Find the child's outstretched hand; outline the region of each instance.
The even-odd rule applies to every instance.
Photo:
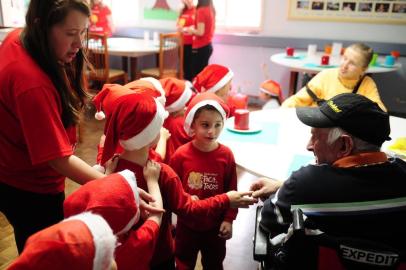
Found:
[[[223,221],[220,226],[219,232],[218,236],[222,238],[227,240],[232,238],[232,223],[231,223],[227,221]]]
[[[251,205],[259,201],[258,200],[258,199],[252,197],[252,195],[253,191],[246,191],[242,192],[236,191],[230,191],[226,193],[230,201],[230,207],[233,208],[248,208],[250,204]]]
[[[154,161],[150,160],[148,160],[146,165],[143,169],[143,171],[144,177],[147,182],[150,181],[155,181],[157,182],[159,178],[161,168],[160,164]]]

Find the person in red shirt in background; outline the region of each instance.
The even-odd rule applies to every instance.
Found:
[[[100,34],[104,34],[108,37],[110,37],[114,31],[114,26],[112,18],[112,14],[110,9],[107,5],[103,4],[103,0],[92,0],[90,1],[91,7],[91,12],[89,30],[92,33]]]
[[[149,264],[153,254],[158,236],[163,212],[161,195],[158,183],[160,167],[156,162],[149,161],[144,168],[143,172],[150,194],[155,198],[154,206],[162,210],[162,212],[150,212],[150,216],[145,216],[141,213],[145,221],[140,227],[136,228],[134,226],[138,221],[140,217],[140,210],[138,206],[140,202],[137,186],[137,182],[134,173],[128,170],[113,174],[99,180],[91,181],[81,187],[73,193],[65,200],[64,207],[65,218],[86,211],[98,214],[105,219],[112,229],[114,234],[118,237],[118,245],[116,249],[115,256],[118,269],[127,270],[135,269],[144,270],[149,269]]]
[[[169,132],[171,134],[166,144],[166,155],[163,163],[169,164],[170,159],[173,154],[177,148],[186,143],[190,141],[192,138],[186,134],[183,128],[184,118],[184,113],[186,106],[195,94],[192,90],[192,86],[190,82],[177,79],[178,78],[166,78],[160,80],[163,87],[165,91],[166,102],[165,109],[169,112],[169,116],[165,121],[163,125]]]
[[[212,93],[204,93],[195,97],[188,106],[185,116],[184,128],[188,135],[193,137],[192,141],[180,147],[172,157],[170,165],[181,179],[184,190],[193,196],[197,200],[209,198],[228,191],[237,189],[237,180],[236,165],[232,151],[227,147],[217,142],[229,111],[228,107],[219,97]],[[232,223],[237,215],[237,209],[224,209],[211,218],[203,218],[199,216],[178,217],[176,232],[175,254],[178,270],[194,269],[198,252],[201,251],[203,269],[223,269],[222,263],[226,253],[226,241],[232,237]]]
[[[20,256],[10,265],[9,270],[49,270],[53,269],[64,270],[76,269],[89,270],[93,269],[104,270],[117,270],[117,266],[114,259],[114,252],[117,244],[117,240],[107,222],[99,215],[88,212],[85,212],[66,219],[59,223],[44,229],[31,236],[28,240],[24,250]]]
[[[212,41],[215,29],[215,9],[213,5],[212,0],[198,0],[196,8],[195,25],[183,30],[188,33],[193,35],[192,50],[192,72],[191,77],[193,78],[199,73],[208,65],[209,59],[213,52]]]
[[[193,35],[189,34],[187,31],[188,28],[195,25],[195,17],[196,9],[193,4],[193,0],[182,0],[184,6],[180,13],[179,17],[177,21],[177,27],[178,31],[183,33],[183,37],[184,59],[183,63],[184,75],[184,79],[189,80],[187,81],[192,81],[193,77],[192,76],[192,49]]]
[[[65,181],[66,176],[80,184],[105,176],[74,155],[74,149],[76,142],[76,128],[79,118],[79,113],[87,97],[84,84],[85,59],[82,45],[86,36],[88,20],[90,13],[86,0],[31,0],[27,11],[25,28],[12,31],[6,38],[0,47],[0,203],[0,211],[4,213],[14,230],[18,251],[22,251],[26,240],[30,235],[63,219],[63,208]]]
[[[149,148],[159,140],[159,133],[167,113],[162,105],[151,96],[145,93],[138,93],[131,90],[121,96],[111,97],[112,92],[105,88],[95,98],[96,108],[102,107],[107,111],[105,129],[106,138],[101,163],[103,164],[114,155],[119,143],[124,150],[117,160],[116,171],[129,170],[135,173],[137,180],[137,185],[141,188],[148,188],[142,171],[149,159]],[[163,269],[168,270],[175,269],[174,254],[174,248],[171,216],[173,212],[185,218],[193,216],[197,216],[203,219],[210,218],[220,211],[224,211],[230,207],[246,207],[256,202],[251,197],[244,197],[251,192],[242,192],[232,191],[204,200],[194,201],[189,194],[183,191],[182,184],[175,172],[167,164],[159,163],[161,167],[158,183],[161,191],[165,212],[163,216],[156,248],[150,264],[151,269]],[[136,227],[142,226],[143,220]]]

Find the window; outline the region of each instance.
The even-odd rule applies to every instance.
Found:
[[[216,28],[221,31],[221,30],[228,31],[260,31],[262,26],[262,20],[263,0],[213,0],[214,5],[216,10]]]

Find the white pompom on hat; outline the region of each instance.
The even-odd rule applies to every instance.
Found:
[[[97,111],[94,117],[98,120],[102,120],[106,118],[106,114],[107,114],[111,113],[111,109],[109,110],[108,106],[103,105],[106,104],[110,104],[112,99],[113,100],[114,100],[123,95],[132,93],[127,87],[117,84],[105,84],[100,92],[93,98],[93,102],[95,106]]]
[[[165,91],[166,101],[165,109],[170,113],[178,111],[184,109],[193,96],[194,94],[192,90],[192,86],[190,82],[171,77],[168,78],[160,79],[160,81]]]
[[[224,66],[215,64],[210,64],[203,69],[193,80],[193,85],[199,93],[210,92],[214,93],[226,85],[232,79],[234,75],[232,71],[228,68]]]
[[[219,97],[213,93],[207,92],[200,94],[196,95],[190,102],[187,108],[185,115],[184,125],[184,129],[188,136],[192,136],[191,127],[195,117],[195,113],[202,107],[206,105],[210,105],[214,107],[221,115],[224,122],[230,114],[230,110],[227,104]]]
[[[139,207],[140,201],[138,192],[136,179],[134,173],[128,170],[125,170],[118,173],[111,174],[103,178],[94,180],[86,183],[65,199],[64,206],[64,213],[66,217],[72,216],[82,212],[89,211],[101,215],[108,223],[116,235],[120,235],[129,231],[135,223],[139,220],[140,214]]]
[[[8,269],[14,270],[25,269],[40,269],[47,270],[56,269],[60,270],[81,269],[106,270],[111,269],[117,240],[107,222],[100,216],[96,214],[86,212],[66,219],[59,223],[42,230],[29,237],[22,253],[13,263]]]

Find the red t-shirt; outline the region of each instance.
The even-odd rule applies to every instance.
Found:
[[[117,265],[117,269],[124,270],[131,270],[135,269],[140,270],[150,270],[150,265],[151,259],[154,252],[159,233],[159,225],[155,222],[151,220],[147,220],[137,229],[133,229],[119,239],[120,245],[116,248],[115,253],[115,258]]]
[[[195,48],[200,48],[206,46],[211,43],[214,34],[215,26],[215,16],[213,11],[211,7],[207,6],[203,7],[201,7],[196,9],[196,16],[195,25],[196,29],[199,23],[203,23],[205,26],[204,33],[202,36],[198,36],[194,35],[193,38],[193,42],[192,47]]]
[[[195,24],[195,14],[196,10],[195,7],[193,7],[189,9],[185,9],[180,15],[177,21],[177,26],[180,27],[187,27],[194,26]],[[184,41],[184,45],[192,45],[193,37],[193,35],[183,32]]]
[[[218,214],[218,212],[224,212],[224,210],[229,208],[229,200],[226,194],[217,195],[206,200],[193,201],[190,195],[183,190],[181,181],[173,170],[166,164],[160,162],[161,168],[159,179],[159,184],[163,202],[163,206],[166,211],[163,215],[158,239],[154,254],[152,258],[151,265],[152,266],[162,263],[170,259],[174,256],[174,243],[172,235],[172,223],[171,218],[172,212],[185,219],[195,216],[205,219],[210,219]],[[144,178],[142,167],[128,160],[120,159],[116,168],[116,172],[128,169],[135,173],[137,181],[137,186],[147,191],[147,184]],[[142,225],[144,221],[140,221],[136,226],[138,227]]]
[[[169,115],[167,119],[166,118],[163,127],[165,127],[169,131],[171,135],[167,141],[166,154],[165,159],[165,163],[169,163],[170,159],[175,152],[177,148],[178,148],[182,145],[192,140],[192,138],[187,135],[183,128],[184,118],[183,116],[178,116],[174,117],[170,115]]]
[[[192,195],[197,195],[199,199],[203,199],[232,190],[237,190],[237,184],[236,165],[232,151],[220,143],[218,148],[210,152],[203,152],[196,148],[191,141],[178,149],[174,154],[171,159],[170,165],[182,180],[182,184],[185,191]],[[202,219],[196,216],[185,219],[178,217],[178,222],[181,222],[190,228],[194,230],[206,231],[214,228],[220,225],[223,220],[231,222],[236,218],[237,213],[237,209],[230,209],[218,213],[218,216],[208,219],[206,218]]]
[[[74,127],[68,129],[64,128],[61,118],[62,109],[59,95],[47,74],[40,68],[23,47],[19,37],[21,29],[11,32],[0,47],[0,170],[0,182],[24,190],[40,193],[56,193],[64,191],[64,181],[65,177],[53,170],[47,163],[52,159],[73,155],[73,146],[76,142],[76,133]]]
[[[108,6],[104,5],[94,5],[91,11],[90,22],[89,31],[94,33],[105,34],[108,36],[112,36],[112,30],[109,25],[108,18],[108,16],[111,16],[111,11]]]

